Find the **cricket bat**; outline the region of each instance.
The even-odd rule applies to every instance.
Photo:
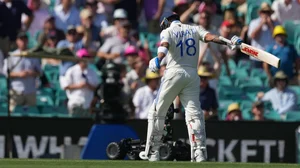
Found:
[[[258,59],[268,64],[277,68],[279,68],[280,64],[280,59],[277,57],[267,52],[244,43],[240,43],[242,44],[239,47],[240,51],[248,55]],[[229,45],[232,45],[231,41],[221,36],[220,35],[220,40],[221,40]]]

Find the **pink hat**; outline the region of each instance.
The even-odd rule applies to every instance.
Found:
[[[138,55],[138,49],[134,46],[128,46],[125,50],[124,54],[125,56],[132,55]]]
[[[199,5],[198,12],[200,13],[205,11],[210,12],[212,12],[212,14],[215,14],[217,10],[217,7],[215,3],[214,3],[210,5],[208,5],[204,2],[203,2]],[[206,11],[209,10],[210,7],[212,11]]]
[[[85,48],[78,50],[76,53],[77,57],[81,58],[86,57],[90,57],[89,53],[88,53],[87,49],[83,49]]]

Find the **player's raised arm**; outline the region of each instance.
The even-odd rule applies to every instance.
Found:
[[[198,32],[202,41],[207,42],[205,43],[212,42],[223,45],[228,45],[227,43],[220,39],[220,36],[213,34],[199,27]],[[238,45],[239,45],[243,42],[242,41],[238,36],[233,36],[231,39],[232,47],[231,45],[230,47],[231,49],[235,49],[235,47],[233,47],[233,46]]]

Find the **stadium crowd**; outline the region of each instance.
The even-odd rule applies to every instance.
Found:
[[[56,111],[68,111],[69,115],[83,117],[90,116],[99,105],[100,101],[97,91],[103,82],[101,77],[102,72],[101,68],[108,62],[113,63],[119,67],[122,87],[122,105],[127,114],[127,118],[146,119],[149,108],[156,96],[165,67],[160,68],[160,74],[151,72],[147,69],[149,60],[155,56],[160,34],[159,20],[165,12],[173,11],[180,15],[180,20],[184,23],[198,25],[209,31],[227,38],[237,35],[241,37],[244,42],[260,49],[268,51],[281,59],[280,68],[275,68],[252,57],[246,55],[237,50],[232,51],[226,46],[222,46],[201,42],[200,49],[198,74],[201,79],[199,100],[207,120],[254,120],[258,121],[287,119],[289,113],[298,113],[300,119],[300,89],[299,85],[300,79],[298,74],[300,65],[300,0],[192,0],[19,0],[0,0],[0,66],[2,71],[0,93],[1,112],[7,105],[7,94],[9,94],[9,109],[12,115],[27,107],[34,107],[44,114],[50,114],[45,110]],[[76,62],[45,58],[40,59],[12,56],[31,49],[38,45],[48,50],[66,48],[80,58]],[[179,98],[174,105],[179,108],[180,112],[175,118],[182,118],[184,110],[180,108]],[[92,58],[96,61],[90,64],[81,58]],[[9,76],[8,87],[4,84]]]

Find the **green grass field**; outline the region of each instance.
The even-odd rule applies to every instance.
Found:
[[[24,159],[2,159],[0,162],[0,168],[289,168],[300,167],[300,165],[292,164],[269,164],[247,163],[230,163],[212,162],[202,163],[180,162],[159,162],[137,161],[97,161],[75,160],[38,160],[30,159],[32,160]]]

